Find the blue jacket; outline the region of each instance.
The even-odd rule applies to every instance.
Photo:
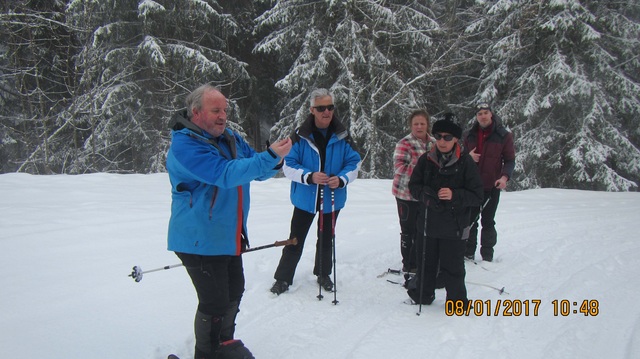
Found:
[[[172,140],[167,156],[167,169],[171,185],[172,201],[168,235],[168,250],[178,252],[203,255],[240,255],[243,248],[248,242],[246,224],[250,200],[250,188],[249,183],[253,180],[265,180],[275,175],[280,158],[271,151],[256,153],[238,134],[226,129],[224,134],[216,139],[183,117],[179,117],[172,129]]]
[[[292,137],[293,143],[291,150],[285,158],[283,169],[285,176],[291,180],[290,200],[294,206],[310,213],[316,213],[318,206],[318,195],[319,185],[310,183],[311,173],[321,171],[328,175],[337,175],[341,180],[341,186],[334,190],[334,210],[342,209],[346,203],[347,195],[346,186],[357,178],[361,160],[360,156],[353,146],[350,136],[342,124],[334,116],[328,130],[330,137],[327,142],[324,169],[321,168],[321,157],[313,132],[315,128],[313,115],[310,115]],[[329,212],[330,203],[326,202],[325,212]],[[325,190],[330,190],[327,185]]]

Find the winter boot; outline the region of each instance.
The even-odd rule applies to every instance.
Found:
[[[246,348],[241,340],[229,340],[221,343],[213,358],[214,359],[255,359],[251,352]]]
[[[416,304],[424,304],[428,305],[432,304],[435,299],[435,293],[423,293],[422,303],[420,303],[420,285],[418,276],[414,276],[407,284],[406,282],[405,288],[407,288],[407,293],[412,300]]]
[[[480,251],[483,261],[492,262],[493,260],[494,251],[493,248],[485,247],[481,247]]]
[[[273,294],[279,295],[287,291],[288,291],[289,285],[286,281],[279,280],[275,280],[277,281],[275,282],[270,290]]]
[[[332,292],[333,290],[334,285],[329,276],[327,275],[322,275],[324,276],[319,276],[317,277],[317,281],[322,287],[322,288],[328,292]]]
[[[413,301],[416,304],[430,305],[434,302],[435,298],[435,294],[429,294],[423,293],[422,303],[420,303],[420,299],[419,290],[415,289],[408,289],[407,292],[409,296]]]

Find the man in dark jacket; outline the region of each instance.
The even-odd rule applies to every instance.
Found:
[[[435,298],[436,278],[439,268],[447,293],[447,300],[460,301],[466,306],[468,302],[466,289],[464,281],[465,277],[464,256],[471,218],[471,209],[480,204],[482,197],[482,184],[478,170],[471,157],[463,153],[458,141],[462,134],[462,129],[450,120],[441,120],[434,123],[432,133],[437,145],[419,158],[409,182],[409,188],[413,197],[420,201],[420,214],[424,220],[418,223],[418,232],[422,239],[417,242],[418,266],[419,272],[415,281],[416,286],[409,285],[408,295],[416,302],[422,304],[431,304]]]
[[[464,138],[464,146],[478,166],[482,178],[484,191],[483,208],[478,207],[473,210],[472,215],[476,220],[472,225],[467,245],[465,256],[473,261],[477,246],[478,224],[479,217],[482,225],[480,254],[485,261],[492,261],[494,256],[494,247],[497,242],[497,233],[495,227],[495,216],[498,205],[501,190],[505,188],[512,175],[515,165],[515,151],[512,133],[503,126],[498,116],[492,112],[490,105],[486,103],[480,103],[476,108],[476,121]]]

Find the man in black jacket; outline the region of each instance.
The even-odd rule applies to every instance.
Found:
[[[413,197],[420,201],[420,214],[424,219],[418,226],[418,232],[421,237],[418,241],[419,273],[414,286],[409,286],[408,294],[416,302],[422,304],[431,304],[435,298],[436,278],[439,268],[447,293],[447,300],[462,301],[465,306],[468,302],[465,281],[464,254],[471,220],[470,216],[471,208],[479,206],[483,197],[482,183],[478,169],[470,155],[463,153],[458,142],[462,134],[462,129],[451,120],[441,120],[434,123],[432,133],[437,145],[420,157],[409,182],[409,188]]]

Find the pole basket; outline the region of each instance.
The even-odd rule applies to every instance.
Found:
[[[136,281],[134,282],[139,282],[141,281],[143,276],[143,272],[141,268],[138,266],[134,266],[132,269],[132,273],[128,276],[131,277]]]

